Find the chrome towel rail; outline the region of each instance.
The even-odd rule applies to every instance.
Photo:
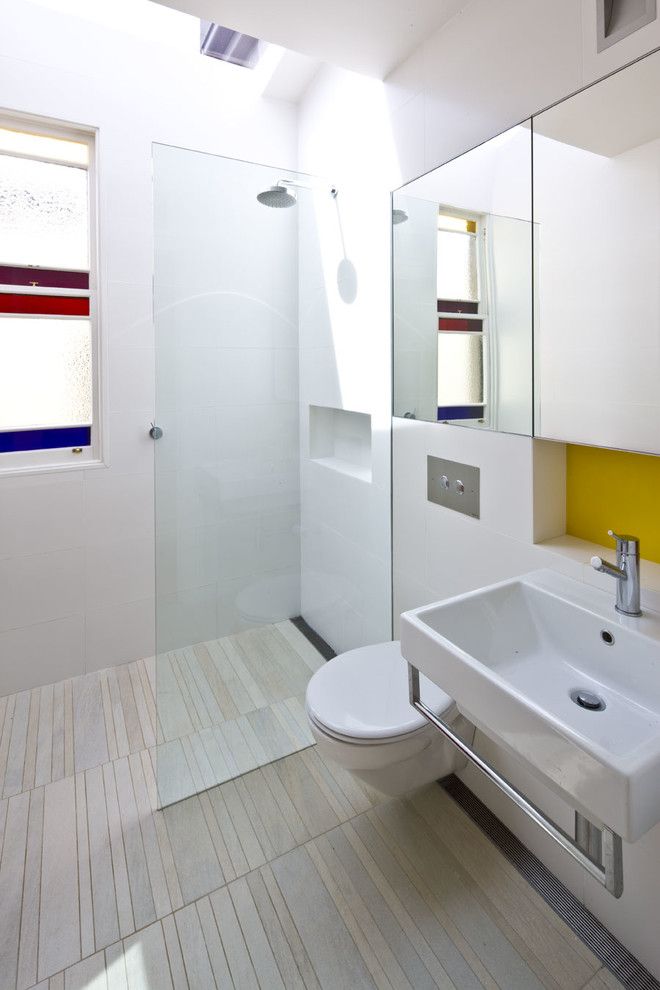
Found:
[[[601,863],[589,857],[576,841],[553,822],[523,794],[465,742],[421,700],[419,670],[408,663],[410,703],[432,724],[475,766],[505,794],[534,822],[616,898],[620,897],[623,891],[622,841],[619,835],[606,827],[601,828]]]

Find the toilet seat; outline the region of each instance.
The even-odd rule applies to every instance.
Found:
[[[338,733],[316,719],[314,715],[307,708],[307,714],[309,719],[313,726],[326,736],[339,742],[346,743],[356,746],[384,746],[398,740],[403,741],[426,732],[430,727],[428,722],[416,728],[409,732],[393,734],[385,737],[350,736]]]
[[[341,742],[375,745],[415,735],[428,727],[428,721],[410,705],[408,698],[408,667],[400,651],[400,643],[397,641],[354,649],[331,660],[316,672],[309,683],[306,698],[307,711],[311,721],[323,733]],[[436,714],[451,718],[455,706],[453,700],[439,688],[420,675],[423,700]]]
[[[408,668],[397,641],[355,649],[334,658],[315,672],[308,684],[306,702],[309,727],[321,754],[371,787],[389,796],[400,796],[457,771],[465,762],[452,745],[408,702]],[[458,711],[452,699],[420,674],[423,701],[438,715],[450,723],[459,737],[470,743],[475,729]]]

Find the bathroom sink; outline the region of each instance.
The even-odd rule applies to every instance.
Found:
[[[614,596],[544,569],[402,614],[401,647],[405,659],[455,699],[458,709],[482,731],[513,754],[566,801],[597,824],[607,826],[629,841],[635,841],[660,820],[660,614],[648,611],[636,619],[615,612]]]

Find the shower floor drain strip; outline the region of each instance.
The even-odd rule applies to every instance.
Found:
[[[327,661],[334,658],[337,655],[330,645],[310,626],[302,616],[298,616],[291,619],[292,624],[296,627],[323,657]]]
[[[548,904],[565,922],[613,975],[629,990],[660,990],[660,983],[568,889],[455,775],[441,781],[440,785],[466,813]]]

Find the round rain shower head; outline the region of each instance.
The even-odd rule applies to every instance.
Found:
[[[295,206],[298,198],[293,190],[282,185],[274,185],[267,190],[260,192],[256,197],[259,202],[264,205],[273,208],[287,208]]]
[[[408,214],[404,210],[400,209],[393,209],[392,214],[392,224],[397,225],[406,222],[408,219]]]

